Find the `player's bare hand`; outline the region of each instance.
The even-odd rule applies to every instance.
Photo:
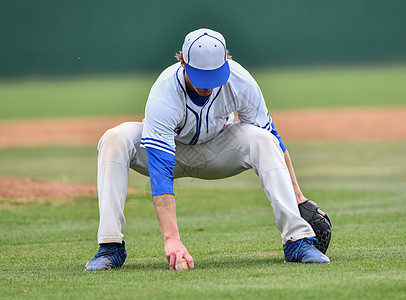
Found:
[[[177,270],[181,270],[183,269],[182,264],[182,258],[184,258],[187,262],[189,269],[194,269],[194,262],[192,257],[188,252],[179,239],[167,239],[165,242],[165,249],[164,247],[165,254],[170,266],[170,270],[171,270],[175,269],[175,265],[176,263],[176,268]]]

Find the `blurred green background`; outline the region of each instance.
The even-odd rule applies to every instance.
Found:
[[[364,106],[401,106],[406,104],[406,41],[404,37],[406,2],[399,0],[324,1],[320,0],[259,1],[148,1],[80,1],[22,0],[0,2],[0,120],[78,116],[125,115],[142,115],[149,90],[159,73],[166,67],[175,62],[174,53],[179,50],[187,33],[203,26],[223,32],[232,56],[253,74],[261,87],[270,110],[298,108]]]
[[[81,0],[63,1],[41,0],[35,1],[23,0],[19,1],[0,1],[0,35],[2,42],[0,49],[0,77],[29,75],[138,72],[148,70],[160,70],[172,63],[174,53],[180,49],[185,35],[190,31],[202,27],[212,28],[223,33],[231,53],[239,62],[248,67],[259,67],[321,64],[401,62],[406,59],[406,41],[404,37],[406,2],[401,0],[344,0],[340,1],[302,0],[281,1],[269,0],[235,1],[228,0],[184,1],[135,1]]]

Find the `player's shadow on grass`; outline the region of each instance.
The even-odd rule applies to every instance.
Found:
[[[284,263],[282,252],[280,256],[272,255],[264,257],[251,257],[221,256],[217,255],[211,258],[209,254],[205,259],[195,259],[195,270],[236,269],[247,268],[263,268],[269,266],[276,265]],[[162,271],[169,270],[169,264],[165,261],[144,261],[140,260],[135,262],[127,262],[123,267],[123,269],[130,270],[130,269],[142,271]]]

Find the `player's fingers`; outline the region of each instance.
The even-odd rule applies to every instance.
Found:
[[[192,257],[189,253],[186,253],[184,256],[184,257],[186,260],[188,264],[189,269],[194,269],[194,261]]]
[[[173,270],[175,267],[176,254],[174,253],[170,253],[169,263],[170,267],[170,270]]]
[[[178,270],[182,270],[182,260],[183,256],[181,252],[178,252],[176,255],[176,269]]]

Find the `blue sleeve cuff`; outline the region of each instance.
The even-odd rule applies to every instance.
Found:
[[[149,147],[146,147],[146,150],[148,162],[150,179],[152,194],[153,196],[157,195],[170,194],[174,195],[173,185],[174,179],[175,156],[171,154],[161,150]]]
[[[287,148],[283,142],[280,135],[278,134],[277,130],[276,130],[274,125],[273,122],[271,123],[272,129],[271,133],[278,138],[280,147],[284,153],[287,149]]]

